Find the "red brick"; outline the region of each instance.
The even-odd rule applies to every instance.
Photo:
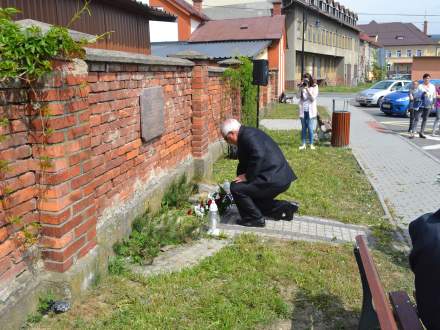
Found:
[[[5,200],[5,204],[6,204],[8,208],[18,205],[33,198],[37,195],[38,191],[37,187],[31,186],[20,190],[13,193]]]
[[[67,105],[68,111],[72,113],[84,110],[88,108],[89,104],[87,101],[83,100],[78,100],[80,101],[73,101],[71,102]]]
[[[43,248],[58,249],[62,249],[69,245],[73,240],[74,238],[74,232],[70,232],[66,234],[59,238],[43,236],[40,241],[40,246]]]
[[[15,216],[19,216],[20,217],[33,211],[36,210],[36,200],[34,199],[30,199],[32,200],[27,201],[12,208],[8,210],[8,213]]]
[[[104,156],[102,155],[98,155],[100,156],[95,156],[90,160],[86,162],[84,162],[83,167],[83,169],[85,173],[90,171],[98,166],[102,165],[104,162]]]
[[[26,263],[24,262],[20,262],[19,264],[15,265],[7,270],[4,274],[0,276],[0,283],[5,283],[12,280],[13,279],[17,276],[23,273],[26,269]]]
[[[111,103],[99,103],[91,106],[90,107],[91,112],[95,115],[98,114],[104,113],[112,110],[110,104]]]
[[[66,196],[54,199],[50,199],[46,198],[40,201],[39,204],[39,208],[41,211],[54,212],[58,212],[64,209],[73,203],[70,199],[70,195],[69,195],[67,196]]]
[[[72,140],[82,136],[90,134],[90,126],[89,124],[81,126],[72,128],[67,131],[67,138],[70,140]]]
[[[43,223],[43,226],[41,230],[42,235],[46,236],[59,238],[63,236],[67,233],[71,231],[83,221],[84,216],[83,215],[79,215],[65,222],[58,226],[54,226],[44,225]]]
[[[0,243],[0,258],[2,258],[10,253],[15,249],[15,245],[12,239],[10,239],[5,241],[2,243]]]
[[[43,250],[42,253],[43,258],[46,259],[53,261],[62,262],[66,260],[72,256],[74,254],[79,251],[79,250],[85,243],[86,242],[85,237],[81,237],[62,250]]]
[[[94,228],[96,228],[97,219],[94,216],[88,219],[83,223],[75,229],[75,237],[79,237],[83,235],[85,233]]]
[[[91,182],[94,178],[93,174],[91,173],[87,173],[85,174],[72,180],[71,183],[71,189],[73,189],[75,190]]]
[[[43,148],[40,146],[33,146],[33,153],[35,157],[46,156],[52,158],[57,158],[62,157],[65,155],[66,151],[66,143],[61,144],[49,145],[48,145]]]
[[[7,226],[6,228],[5,226],[0,228],[0,243],[6,240],[6,239],[9,235],[7,228]]]
[[[53,199],[60,198],[67,195],[71,190],[70,191],[70,186],[68,182],[54,186],[50,186],[45,189],[44,190],[44,197],[49,199]]]
[[[90,196],[85,198],[73,206],[73,213],[76,214],[80,213],[83,210],[89,207],[94,205],[94,196],[92,195]]]
[[[50,104],[45,104],[43,107],[47,108],[45,110],[49,115],[54,116],[60,115],[64,114],[64,107],[65,107],[64,103],[48,103]]]
[[[77,164],[81,162],[89,159],[91,155],[91,152],[88,150],[84,150],[69,157],[69,162],[70,166],[76,165]]]
[[[47,174],[44,179],[41,183],[43,184],[47,184],[56,185],[67,181],[81,174],[81,167],[79,164],[74,166],[55,174]]]
[[[42,132],[29,132],[29,142],[33,144],[41,144],[45,143],[52,144],[60,143],[65,141],[65,136],[64,132],[54,132],[48,136],[44,136]]]
[[[5,189],[7,187],[10,192],[13,192],[35,184],[36,180],[35,179],[35,174],[32,172],[28,172],[26,173],[8,180],[4,181],[4,185]]]
[[[61,224],[67,221],[71,216],[71,210],[69,207],[69,209],[56,213],[49,213],[41,212],[40,215],[40,220],[42,224],[57,225]]]
[[[7,257],[1,258],[0,261],[0,276],[6,272],[7,270],[11,268],[13,264],[8,255]]]
[[[80,249],[78,253],[78,258],[82,258],[84,256],[91,250],[96,246],[96,240],[91,240],[93,241],[88,242],[85,246]]]
[[[113,185],[111,181],[109,181],[105,183],[97,188],[96,191],[95,197],[99,197],[99,196],[103,195],[109,191],[113,188]]]
[[[49,271],[62,273],[68,270],[73,264],[73,258],[71,258],[63,262],[59,262],[45,261],[45,269]]]

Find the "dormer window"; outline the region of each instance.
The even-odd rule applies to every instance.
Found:
[[[396,38],[396,40],[404,40],[404,36],[400,35],[397,35]]]
[[[244,30],[248,29],[248,26],[247,25],[244,25],[240,26],[241,31],[242,30]]]

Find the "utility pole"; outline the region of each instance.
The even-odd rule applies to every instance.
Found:
[[[303,18],[302,25],[303,23],[302,34],[302,45],[301,64],[301,80],[304,76],[305,70],[305,54],[304,50],[305,46],[305,39],[307,24],[307,18],[305,8],[303,8]]]

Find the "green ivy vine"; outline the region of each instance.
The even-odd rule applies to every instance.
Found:
[[[53,26],[44,34],[40,28],[35,26],[24,28],[15,23],[12,18],[20,11],[14,8],[0,8],[0,86],[7,86],[14,83],[20,83],[21,88],[29,89],[39,99],[40,93],[36,87],[40,79],[52,73],[53,67],[52,63],[54,59],[70,60],[74,58],[83,58],[85,54],[84,46],[91,41],[86,40],[76,41],[71,37],[67,27]],[[10,168],[8,160],[0,160],[0,200],[4,210],[6,221],[12,224],[16,224],[23,228],[15,234],[26,248],[38,242],[40,225],[39,221],[23,225],[21,217],[8,212],[8,200],[13,192],[12,188],[5,185],[5,179]],[[39,158],[40,173],[39,177],[37,203],[44,201],[45,187],[42,183],[49,169],[53,166],[51,157],[45,155],[48,140],[53,133],[53,129],[49,126],[49,120],[52,115],[48,107],[37,101],[31,101],[31,108],[41,121],[41,146],[42,154]],[[10,124],[10,120],[6,111],[0,119],[0,127],[3,132],[0,136],[0,144],[8,139],[7,131]],[[90,0],[86,0],[83,7],[76,13],[69,26],[85,12],[90,13],[88,6]]]
[[[232,89],[240,90],[242,110],[241,111],[241,120],[244,125],[255,127],[256,125],[256,107],[257,87],[252,84],[253,76],[253,63],[249,58],[242,56],[238,58],[241,63],[237,68],[228,68],[224,73],[224,77],[230,79]]]

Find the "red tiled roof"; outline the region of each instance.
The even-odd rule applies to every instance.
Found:
[[[359,38],[360,36],[360,40],[367,42],[378,48],[382,48],[383,46],[371,38],[366,34],[364,33],[360,33]]]
[[[415,45],[430,45],[435,43],[430,37],[426,35],[413,24],[409,23],[394,22],[388,23],[378,23],[373,21],[365,25],[358,25],[359,28],[369,36],[378,36],[378,42],[386,46]]]
[[[166,0],[170,3],[182,8],[186,11],[190,13],[190,14],[199,18],[203,21],[205,21],[209,20],[209,17],[204,14],[199,12],[191,5],[184,0]]]
[[[190,39],[190,42],[222,41],[245,40],[276,40],[281,39],[284,29],[285,19],[285,15],[277,15],[271,16],[250,18],[230,19],[209,21],[200,26],[197,30],[194,31]]]

